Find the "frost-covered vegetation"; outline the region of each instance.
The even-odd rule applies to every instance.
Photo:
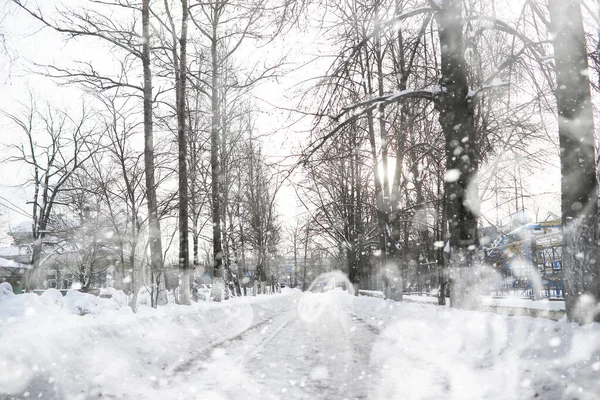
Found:
[[[349,0],[338,2],[299,0],[139,0],[10,0],[1,7],[0,23],[1,125],[0,157],[0,368],[11,372],[0,376],[0,396],[65,398],[120,397],[244,398],[251,396],[313,398],[593,398],[598,391],[600,299],[600,222],[598,204],[598,97],[600,89],[600,2],[593,0]]]

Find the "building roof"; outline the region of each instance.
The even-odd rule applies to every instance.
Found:
[[[16,262],[12,260],[8,260],[0,257],[0,268],[11,269],[26,269],[30,267],[29,265],[24,264]]]
[[[7,247],[0,247],[0,257],[8,258],[12,258],[25,255],[28,255],[28,249],[21,246],[9,246]]]

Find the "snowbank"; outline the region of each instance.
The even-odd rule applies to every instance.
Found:
[[[509,297],[501,298],[497,298],[482,296],[482,305],[487,306],[492,310],[497,310],[502,308],[531,310],[555,312],[565,312],[565,304],[564,300],[548,300],[550,299],[535,300],[524,298],[513,298]],[[405,295],[404,299],[411,302],[433,304],[437,304],[438,300],[437,297],[431,296]],[[367,295],[383,298],[383,292],[371,291],[375,294],[364,293]],[[361,290],[360,293],[369,292]],[[537,315],[544,315],[538,313]]]
[[[600,324],[583,326],[567,323],[565,319],[557,322],[542,318],[524,317],[509,317],[488,312],[470,312],[427,304],[401,303],[369,297],[358,297],[345,305],[358,319],[378,330],[380,338],[373,347],[371,363],[382,367],[381,384],[376,387],[372,398],[449,399],[563,399],[598,400],[600,391]]]
[[[195,303],[190,307],[172,304],[156,309],[141,307],[136,315],[129,308],[118,304],[122,292],[108,299],[69,290],[66,296],[59,298],[56,291],[47,291],[41,297],[35,294],[5,295],[0,298],[0,399],[29,397],[48,399],[83,399],[114,396],[131,398],[145,392],[152,393],[157,398],[167,398],[155,392],[168,381],[165,372],[189,358],[191,351],[239,334],[248,328],[256,318],[266,318],[282,309],[273,299],[284,295],[235,298],[223,303]]]
[[[4,297],[5,296],[9,296],[14,295],[13,289],[11,284],[8,282],[4,282],[0,283],[0,298]]]
[[[250,348],[248,354],[261,358],[275,370],[288,363],[302,362],[295,358],[282,359],[284,352],[271,349],[268,354],[261,354],[263,339],[289,350],[296,347],[301,358],[311,354],[301,351],[301,345],[286,339],[285,330],[295,322],[290,316],[314,326],[331,328],[312,331],[324,335],[307,338],[305,345],[316,339],[331,344],[330,349],[356,349],[354,340],[362,340],[369,350],[360,377],[368,387],[368,399],[530,399],[534,398],[596,400],[600,391],[600,324],[581,327],[566,322],[527,317],[509,317],[486,312],[469,312],[426,304],[396,302],[370,297],[355,297],[344,292],[306,293],[291,290],[281,294],[233,299],[220,303],[200,302],[188,307],[172,304],[156,309],[142,307],[136,315],[127,307],[109,305],[114,299],[93,298],[77,292],[69,292],[61,301],[53,290],[42,296],[30,294],[1,296],[0,304],[0,398],[25,397],[52,399],[128,398],[149,399],[184,398],[248,398],[251,393],[232,387],[230,393],[239,393],[238,397],[207,397],[202,390],[216,375],[233,384],[248,376],[266,389],[261,398],[281,398],[282,389],[291,383],[256,375],[242,362],[223,368],[223,346],[235,342],[238,349]],[[328,374],[315,373],[314,381],[327,386]],[[344,333],[367,332],[370,336],[363,338]],[[336,360],[337,354],[333,351],[326,359]],[[250,335],[256,343],[244,341]]]

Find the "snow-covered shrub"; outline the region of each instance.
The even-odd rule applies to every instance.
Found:
[[[73,305],[71,309],[72,312],[76,314],[81,316],[85,315],[90,314],[93,312],[93,304],[85,299],[78,299]]]
[[[76,290],[69,290],[64,298],[64,310],[80,315],[93,314],[100,314],[107,310],[118,310],[121,308],[126,306],[127,301],[127,297],[122,291],[111,288],[105,288],[100,291],[100,296],[80,292]]]
[[[37,318],[41,315],[52,315],[57,313],[58,308],[54,307],[51,307],[43,301],[41,297],[33,293],[24,293],[16,295],[11,294],[0,296],[0,321],[13,317],[18,318]],[[2,322],[0,322],[0,335],[2,332]],[[4,286],[5,293],[9,293]]]
[[[11,284],[8,282],[4,282],[0,283],[0,298],[2,297],[14,295],[13,289]]]
[[[106,288],[102,288],[99,295],[103,300],[108,300],[116,306],[115,310],[116,309],[126,306],[128,304],[127,295],[121,290],[110,287]]]
[[[89,294],[83,293],[76,290],[68,290],[66,295],[63,300],[64,304],[63,308],[68,311],[74,313],[78,315],[84,315],[88,314],[93,313],[94,309],[96,305],[96,296]]]
[[[51,288],[46,290],[41,294],[40,298],[43,303],[50,306],[53,306],[59,309],[63,307],[63,297],[60,291],[53,288]]]
[[[142,287],[138,292],[137,301],[137,305],[151,306],[151,295],[149,291],[146,287]]]

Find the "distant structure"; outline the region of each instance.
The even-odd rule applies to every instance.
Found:
[[[7,233],[12,239],[12,245],[0,247],[0,282],[9,282],[12,286],[15,293],[22,293],[25,282],[25,273],[27,269],[31,267],[31,249],[29,243],[32,239],[26,240],[27,232],[31,232],[30,222],[23,222],[10,229]]]
[[[44,263],[42,267],[42,278],[37,289],[46,289],[50,288],[63,289],[70,289],[77,282],[81,283],[85,281],[89,282],[89,286],[95,288],[105,287],[109,281],[109,277],[114,274],[114,254],[108,246],[97,251],[94,258],[95,270],[90,271],[84,263],[82,254],[85,250],[73,248],[61,238],[51,235],[46,235],[42,252]],[[25,271],[31,267],[32,261],[32,247],[33,243],[31,221],[25,221],[10,229],[8,234],[12,239],[12,245],[0,247],[0,282],[6,281],[12,284],[15,293],[19,293],[23,290],[25,282]]]
[[[493,266],[499,274],[495,282],[490,294],[497,296],[514,296],[536,298],[563,298],[563,275],[561,258],[562,252],[562,238],[561,221],[557,219],[542,222],[526,223],[505,234],[500,233],[483,248],[484,255],[486,264]]]

